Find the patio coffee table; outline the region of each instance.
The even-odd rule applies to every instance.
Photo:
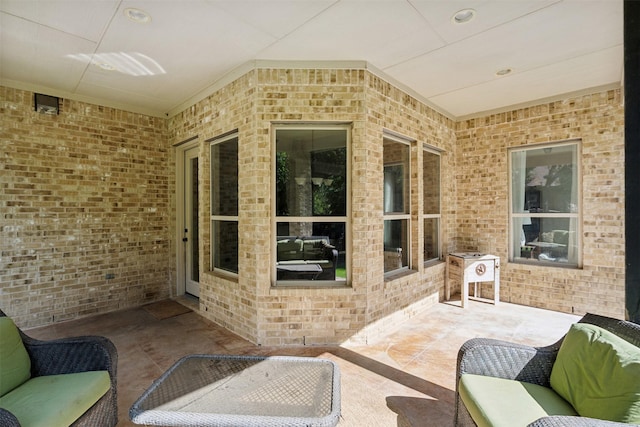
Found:
[[[223,426],[228,427],[253,426],[257,427],[334,426],[338,423],[340,415],[340,376],[338,366],[332,361],[308,357],[203,355],[191,355],[182,358],[151,385],[131,407],[129,412],[130,420],[136,424],[174,426]]]

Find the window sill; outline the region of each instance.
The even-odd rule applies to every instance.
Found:
[[[402,270],[394,271],[387,273],[385,273],[384,280],[386,282],[391,282],[395,280],[419,273],[417,270],[409,269],[404,269]]]
[[[553,262],[547,262],[536,260],[529,260],[520,258],[522,259],[515,259],[509,260],[509,263],[519,265],[537,267],[548,267],[564,269],[570,269],[579,270],[583,268],[576,264],[565,263]]]
[[[272,284],[271,289],[291,289],[293,288],[298,289],[322,289],[351,288],[350,284],[345,281],[295,281],[278,281]]]
[[[238,275],[233,273],[227,272],[223,270],[216,270],[212,271],[208,271],[203,273],[211,277],[219,278],[227,280],[234,283],[238,283]]]
[[[440,259],[433,259],[423,263],[424,268],[429,268],[445,263],[445,261]]]
[[[284,296],[291,295],[299,295],[303,293],[309,292],[310,295],[320,295],[318,294],[326,295],[352,293],[354,289],[349,285],[339,283],[341,284],[335,285],[305,286],[296,284],[278,285],[272,285],[269,290],[269,295],[280,295]]]

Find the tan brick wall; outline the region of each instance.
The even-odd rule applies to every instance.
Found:
[[[383,277],[382,224],[382,138],[384,128],[420,141],[412,148],[413,192],[423,191],[417,166],[422,163],[422,142],[443,149],[443,170],[450,171],[453,158],[454,124],[389,84],[363,70],[324,70],[255,69],[169,121],[172,144],[199,134],[200,141],[239,128],[240,160],[240,275],[236,281],[209,272],[201,276],[201,309],[208,317],[255,342],[270,345],[339,343],[353,337],[364,340],[383,325],[386,318],[411,315],[422,301],[436,302],[442,292],[444,267],[440,263],[426,270],[422,265],[421,226],[417,218],[422,207],[412,203],[414,233],[413,260],[415,273],[387,280]],[[271,193],[264,190],[271,187],[272,124],[278,122],[329,122],[352,123],[351,161],[352,205],[351,288],[297,289],[272,287],[271,222]],[[202,230],[208,230],[208,177],[208,143],[202,145]],[[448,188],[452,186],[453,174],[442,177]],[[450,220],[444,219],[445,236],[451,232]],[[204,248],[208,247],[208,233],[203,231]],[[364,328],[378,321],[375,328]],[[210,265],[205,257],[203,265]]]
[[[169,182],[167,168],[169,153],[166,144],[165,120],[65,99],[59,115],[43,115],[33,111],[33,93],[0,86],[0,239],[1,245],[0,270],[0,307],[25,328],[138,305],[169,296],[170,266],[174,262],[169,253]]]
[[[502,258],[501,300],[537,307],[578,314],[592,312],[623,318],[625,313],[624,182],[624,113],[620,89],[568,99],[458,123],[456,154],[457,214],[456,224],[458,228],[455,244],[458,250],[475,250],[496,254]],[[524,265],[505,262],[508,256],[508,179],[507,148],[566,140],[579,138],[582,142],[582,231],[583,269],[570,269]]]
[[[443,298],[444,262],[423,265],[422,244],[422,143],[441,150],[442,226],[442,252],[476,250],[498,254],[502,260],[502,300],[569,312],[594,311],[619,317],[624,313],[624,165],[623,111],[619,91],[611,91],[455,123],[369,71],[360,70],[294,69],[255,69],[170,119],[155,118],[64,99],[60,116],[42,116],[32,111],[32,93],[0,87],[0,190],[2,256],[0,260],[0,307],[15,317],[22,326],[32,326],[137,305],[175,294],[176,210],[175,145],[196,136],[199,144],[201,313],[254,342],[267,345],[340,343],[347,340],[366,341]],[[272,123],[309,121],[351,123],[351,286],[343,288],[299,289],[272,287],[271,190]],[[569,139],[582,138],[584,268],[575,270],[506,263],[508,211],[507,147]],[[210,272],[209,145],[206,140],[237,129],[239,137],[240,235],[239,278],[232,279]],[[385,129],[417,141],[412,146],[412,272],[385,278],[383,273],[382,142]]]
[[[269,257],[269,238],[255,222],[265,228],[269,223],[269,206],[263,199],[264,187],[269,184],[270,168],[265,169],[265,161],[259,161],[261,156],[270,155],[270,150],[266,152],[259,142],[259,133],[255,129],[255,111],[254,95],[256,88],[255,72],[250,72],[177,115],[168,120],[169,146],[197,137],[200,149],[199,159],[200,265],[202,270],[200,276],[200,309],[202,314],[219,324],[254,342],[257,342],[257,292],[256,277],[264,259]],[[239,221],[244,226],[239,231],[239,269],[245,273],[235,279],[211,273],[210,246],[210,144],[207,140],[238,130],[239,140],[239,186],[240,190]],[[175,227],[171,227],[171,241],[176,242]],[[172,212],[172,223],[176,221],[175,208]],[[171,194],[175,205],[175,190]]]
[[[211,318],[253,341],[268,345],[336,343],[349,339],[363,340],[411,314],[414,307],[422,307],[443,298],[444,264],[437,263],[426,268],[422,265],[422,225],[419,219],[423,191],[420,168],[423,142],[442,151],[442,240],[444,253],[455,250],[479,250],[494,253],[506,260],[508,215],[506,208],[508,182],[506,174],[506,148],[511,144],[540,142],[579,136],[615,144],[607,149],[617,153],[615,145],[621,143],[622,109],[615,95],[593,95],[599,101],[586,110],[571,99],[554,107],[542,106],[460,123],[454,123],[377,76],[363,70],[311,70],[257,69],[233,83],[233,90],[226,90],[194,106],[192,110],[204,112],[200,117],[188,121],[203,123],[199,133],[213,135],[230,130],[233,126],[219,126],[222,120],[246,124],[246,133],[240,130],[241,162],[240,180],[244,201],[240,223],[241,273],[238,283],[207,273],[203,279],[203,308]],[[351,168],[352,202],[351,289],[306,289],[272,288],[271,283],[271,194],[263,191],[271,186],[271,123],[288,121],[321,122],[348,122],[352,124]],[[416,272],[385,279],[383,272],[382,229],[382,141],[385,129],[418,141],[412,147],[412,234],[412,264]],[[503,264],[503,300],[580,313],[578,285],[593,275],[585,255],[585,268],[581,270],[563,270]],[[619,313],[623,285],[619,275],[598,291],[605,301],[615,300],[608,314]],[[550,288],[545,281],[561,285],[571,297],[571,304],[555,304],[562,299],[546,299]],[[599,116],[615,115],[612,136],[604,136]],[[595,125],[583,126],[580,132],[568,132],[575,116]],[[218,103],[224,103],[226,117],[207,118],[205,111],[215,111]],[[541,284],[531,284],[531,276],[542,276]],[[174,121],[168,128],[182,129],[181,125]],[[513,292],[522,285],[527,291]],[[619,235],[621,244],[623,230],[618,228]],[[515,278],[528,277],[524,283]],[[585,212],[593,207],[585,203]]]
[[[367,216],[365,238],[360,244],[364,247],[367,299],[367,328],[372,334],[389,319],[397,321],[397,311],[409,316],[412,303],[419,304],[423,301],[436,301],[443,297],[444,275],[444,263],[423,266],[423,239],[421,215],[423,211],[422,199],[423,187],[421,167],[424,143],[441,150],[442,188],[442,242],[448,242],[453,228],[454,211],[447,212],[443,207],[452,205],[454,192],[446,190],[454,186],[454,123],[377,76],[369,74],[367,82],[367,134],[364,142],[371,153],[365,166],[368,181],[363,187],[367,195],[359,211]],[[416,141],[411,148],[411,178],[412,266],[417,273],[384,279],[382,253],[383,230],[382,211],[383,195],[381,185],[383,179],[382,142],[384,130],[395,132]],[[441,249],[445,253],[453,248],[446,246]],[[356,190],[353,195],[361,193]]]

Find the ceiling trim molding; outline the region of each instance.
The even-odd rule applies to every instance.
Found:
[[[449,119],[455,120],[454,116],[448,112],[441,109],[407,86],[394,79],[383,71],[377,68],[368,62],[363,60],[343,60],[329,61],[323,60],[319,61],[305,60],[294,61],[282,60],[251,60],[237,67],[210,85],[168,111],[166,115],[172,117],[209,96],[251,71],[260,69],[350,69],[365,70],[388,82]]]
[[[403,91],[409,95],[413,97],[435,111],[441,114],[447,118],[451,120],[455,121],[458,119],[454,115],[429,101],[428,99],[423,96],[419,94],[414,90],[408,86],[398,81],[387,74],[383,71],[368,63],[368,69],[371,73],[393,85],[397,88]]]
[[[0,85],[11,88],[37,93],[45,94],[61,98],[90,104],[145,115],[153,117],[166,118],[166,115],[161,112],[144,108],[137,107],[127,103],[110,102],[103,99],[86,96],[35,84],[26,83],[18,81],[6,79],[0,79]]]
[[[610,90],[614,90],[622,88],[621,83],[612,83],[610,84],[583,89],[577,91],[567,92],[549,97],[541,98],[525,102],[502,107],[495,109],[483,111],[463,116],[458,117],[454,120],[461,122],[468,120],[487,117],[493,115],[551,103],[569,99],[598,93]]]
[[[166,117],[171,118],[199,102],[236,80],[254,69],[253,62],[255,61],[249,61],[239,66],[227,73],[219,79],[215,81],[205,88],[196,93],[166,112]]]
[[[208,86],[174,107],[167,112],[167,117],[172,117],[194,105],[248,73],[258,69],[367,69],[367,65],[366,61],[297,61],[275,60],[251,60],[242,64],[229,72]]]
[[[110,102],[102,99],[77,94],[40,85],[5,79],[0,79],[0,85],[16,89],[45,94],[75,101],[161,118],[171,118],[206,98],[246,74],[254,70],[261,69],[356,69],[365,70],[386,81],[452,121],[459,122],[493,115],[563,100],[610,90],[621,89],[624,81],[560,94],[549,97],[532,100],[523,103],[515,104],[462,116],[456,116],[438,107],[416,92],[366,61],[297,61],[275,60],[251,60],[237,67],[204,89],[198,92],[166,112],[133,106],[127,103]]]

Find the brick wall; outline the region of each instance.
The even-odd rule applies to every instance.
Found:
[[[444,263],[424,265],[422,221],[423,203],[423,185],[421,166],[423,162],[423,143],[441,151],[442,187],[442,206],[453,205],[454,169],[454,123],[424,104],[377,76],[367,74],[367,134],[362,142],[369,153],[364,169],[367,180],[361,188],[367,192],[359,209],[354,206],[354,216],[362,214],[365,218],[361,248],[365,248],[364,270],[363,281],[366,285],[367,314],[366,319],[367,327],[359,335],[375,335],[407,316],[411,316],[416,307],[424,307],[442,298],[444,283]],[[416,141],[411,147],[411,236],[411,264],[416,272],[384,278],[381,256],[383,235],[382,207],[383,193],[381,188],[383,168],[382,149],[383,134],[385,130],[397,133]],[[454,210],[443,210],[441,223],[444,246],[441,250],[445,253],[454,248],[448,246],[449,237],[454,230]]]
[[[169,185],[167,168],[168,154],[166,143],[165,120],[65,99],[59,115],[43,115],[33,111],[33,93],[0,86],[0,284],[0,308],[12,316],[24,328],[137,305],[169,296],[170,272],[167,267],[174,262],[169,255]]]
[[[437,264],[426,270],[422,264],[422,232],[415,232],[416,239],[412,248],[414,272],[385,280],[383,273],[382,218],[382,150],[383,130],[387,129],[421,141],[412,148],[413,192],[422,191],[417,165],[422,163],[422,141],[444,150],[443,165],[450,165],[453,159],[454,124],[389,84],[364,70],[288,69],[255,69],[169,121],[170,142],[175,143],[197,135],[202,140],[239,128],[240,160],[239,182],[241,198],[239,219],[240,235],[240,273],[237,280],[207,272],[201,275],[201,309],[208,317],[250,340],[266,345],[338,343],[351,338],[363,340],[391,319],[398,322],[398,313],[408,317],[428,296],[429,305],[437,301],[443,287],[443,264]],[[352,208],[351,287],[315,289],[272,288],[272,195],[264,189],[271,188],[272,126],[274,122],[351,123],[351,162]],[[201,193],[202,227],[205,231],[209,211],[207,190]],[[208,149],[204,143],[201,147],[203,170],[208,171]],[[448,173],[442,180],[451,188],[453,175]],[[416,219],[421,206],[412,203],[412,214]],[[446,236],[452,227],[450,221],[443,220]],[[420,231],[419,221],[413,220],[415,230]],[[206,172],[201,177],[206,186],[208,177]],[[203,235],[204,246],[208,247],[208,236]],[[210,265],[206,254],[203,265]]]
[[[624,244],[624,114],[620,90],[612,90],[568,99],[458,123],[456,152],[457,216],[456,222],[458,229],[455,244],[458,250],[475,250],[499,255],[502,259],[501,286],[501,300],[537,307],[578,314],[590,312],[624,318],[625,257]],[[582,142],[582,227],[583,269],[569,269],[508,263],[508,177],[507,148],[561,141],[579,138]]]
[[[365,340],[393,319],[411,314],[412,302],[419,301],[426,305],[442,297],[444,267],[440,263],[426,268],[421,263],[421,237],[412,239],[412,262],[417,273],[384,279],[382,253],[382,190],[382,148],[383,130],[390,130],[419,141],[412,149],[412,169],[422,162],[420,144],[426,143],[442,151],[443,227],[443,253],[455,250],[478,250],[494,253],[507,260],[508,182],[506,171],[506,147],[581,137],[583,143],[583,173],[584,267],[578,270],[525,266],[503,262],[503,300],[574,313],[594,311],[619,317],[624,316],[624,229],[622,204],[623,114],[619,91],[601,93],[455,124],[378,77],[362,71],[362,82],[341,78],[339,72],[322,70],[259,70],[257,105],[265,107],[257,128],[264,129],[266,146],[269,121],[288,120],[314,121],[343,120],[353,122],[352,161],[352,294],[341,290],[291,290],[271,288],[268,276],[258,281],[265,304],[259,307],[259,342],[267,344],[288,344],[338,342],[348,338]],[[421,236],[418,215],[421,204],[412,204],[413,236]],[[352,112],[337,100],[345,92],[351,94]],[[417,173],[412,179],[413,194],[422,194],[422,184]],[[611,248],[606,254],[595,247]]]
[[[43,116],[32,111],[33,93],[0,87],[0,205],[1,211],[0,307],[16,318],[22,326],[33,326],[136,305],[174,295],[176,244],[176,145],[195,137],[199,147],[201,314],[254,342],[266,345],[339,343],[348,340],[365,341],[443,298],[444,263],[423,264],[422,201],[424,193],[422,175],[423,143],[441,151],[441,252],[472,250],[494,253],[502,258],[502,300],[568,312],[592,311],[622,317],[624,313],[624,165],[623,110],[619,91],[609,91],[455,123],[367,70],[307,69],[254,69],[170,119],[160,119],[64,99],[60,116]],[[271,189],[272,122],[349,122],[351,126],[351,286],[342,288],[300,289],[272,287],[272,202]],[[507,260],[508,201],[507,148],[572,138],[582,139],[584,267],[579,270],[510,264]],[[210,273],[209,139],[238,130],[240,207],[239,220],[239,274],[236,278]],[[413,271],[385,278],[383,271],[383,155],[382,142],[386,130],[417,141],[411,146],[412,195],[412,230],[411,259]]]
[[[255,108],[254,104],[255,74],[248,73],[168,120],[168,146],[178,145],[195,137],[199,147],[199,162],[200,262],[200,311],[208,318],[256,343],[257,322],[255,277],[258,266],[256,262],[269,254],[256,252],[255,242],[268,243],[268,236],[261,237],[260,232],[254,231],[247,218],[268,218],[268,211],[260,211],[261,207],[256,207],[257,188],[264,189],[266,175],[270,170],[262,170],[253,157],[256,153]],[[239,200],[239,217],[244,226],[239,232],[239,268],[248,273],[236,278],[211,274],[210,173],[210,145],[207,141],[228,133],[238,130],[239,141],[238,152],[239,161],[238,184],[242,194]],[[171,228],[171,241],[176,243],[175,227]],[[176,192],[172,191],[172,204],[176,205]],[[173,209],[171,222],[176,222],[176,209]],[[247,188],[253,189],[247,198]],[[175,162],[176,150],[172,149]],[[255,183],[264,183],[261,187]]]

